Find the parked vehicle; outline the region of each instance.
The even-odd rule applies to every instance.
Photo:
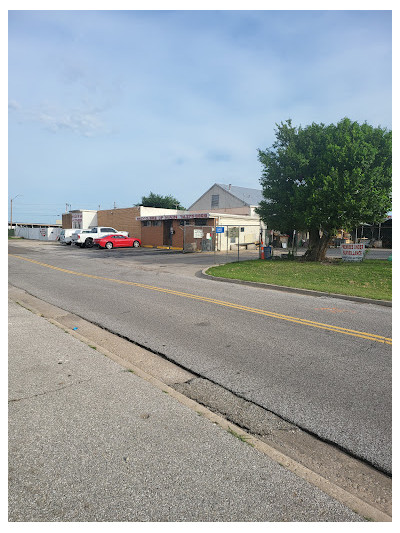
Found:
[[[129,237],[125,235],[119,234],[111,234],[102,237],[94,239],[94,245],[99,247],[104,248],[110,249],[120,247],[141,247],[141,240],[137,238]]]
[[[73,240],[73,235],[80,232],[89,233],[92,231],[90,230],[68,229],[63,229],[57,239],[58,240],[59,240],[61,244],[70,245],[72,244]]]
[[[81,230],[77,233],[73,234],[71,237],[73,243],[81,247],[92,247],[94,240],[100,238],[105,235],[114,234],[119,234],[129,236],[129,233],[125,231],[119,231],[111,227],[94,227],[90,229]]]
[[[74,229],[62,229],[58,238],[61,244],[67,245],[71,245],[71,236],[78,230]]]

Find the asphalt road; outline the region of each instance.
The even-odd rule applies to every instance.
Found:
[[[197,278],[194,273],[209,264],[224,262],[226,255],[174,254],[144,249],[115,251],[87,250],[40,243],[10,242],[9,252],[9,281],[13,285],[136,342],[223,386],[241,396],[272,411],[287,420],[363,459],[386,472],[391,472],[391,345],[381,341],[391,337],[391,308],[323,297],[316,297],[229,284]],[[228,259],[235,260],[234,253]]]

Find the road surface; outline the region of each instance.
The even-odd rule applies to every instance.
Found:
[[[176,362],[183,367],[272,412],[326,441],[331,442],[387,473],[391,473],[391,309],[373,304],[364,304],[325,297],[314,297],[206,280],[194,276],[195,272],[214,261],[221,263],[223,256],[171,254],[150,250],[88,250],[38,243],[12,242],[9,246],[9,282],[13,285],[133,341]]]

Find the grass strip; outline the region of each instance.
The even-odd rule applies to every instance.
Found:
[[[384,260],[365,260],[361,262],[344,262],[340,260],[335,260],[323,262],[304,262],[296,260],[291,261],[273,260],[255,260],[236,262],[209,268],[206,273],[213,276],[298,288],[307,289],[339,294],[391,301],[392,297],[392,262]]]

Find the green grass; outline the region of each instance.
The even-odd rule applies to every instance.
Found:
[[[278,285],[282,286],[315,290],[325,292],[376,299],[387,300],[392,300],[392,262],[385,260],[365,260],[359,263],[344,262],[337,260],[322,263],[316,262],[310,262],[275,260],[257,260],[237,262],[209,268],[206,273],[213,276]]]
[[[248,442],[248,438],[249,440],[250,436],[241,435],[234,431],[229,427],[228,426],[228,431],[229,433],[243,442],[244,442],[252,447],[254,447],[254,445],[250,442]]]

